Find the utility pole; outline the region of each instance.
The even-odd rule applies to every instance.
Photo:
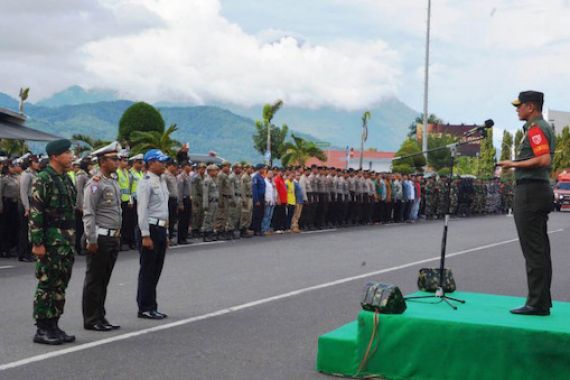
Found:
[[[426,165],[427,167],[428,152],[427,154],[428,146],[428,95],[429,73],[429,64],[430,42],[430,34],[431,12],[431,0],[428,0],[427,17],[426,45],[425,56],[425,66],[424,89],[423,124],[422,148],[426,161]]]

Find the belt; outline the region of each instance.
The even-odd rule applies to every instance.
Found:
[[[163,220],[156,218],[149,217],[148,220],[149,225],[151,225],[166,228],[168,223],[167,222],[166,220]]]
[[[232,198],[232,195],[223,195],[224,198]]]
[[[521,185],[535,183],[540,183],[549,184],[549,182],[548,180],[540,179],[519,179],[521,180],[516,180],[516,186]]]
[[[109,229],[97,227],[96,230],[97,235],[100,236],[104,236],[117,238],[120,237],[120,229]]]
[[[241,197],[242,195],[237,193],[233,194],[237,197]]]

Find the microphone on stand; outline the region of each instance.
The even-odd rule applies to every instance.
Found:
[[[489,119],[485,121],[483,126],[477,126],[471,129],[464,133],[464,136],[469,137],[467,136],[471,136],[474,134],[478,132],[483,132],[486,130],[484,129],[489,129],[493,127],[494,125],[494,121],[491,119]]]

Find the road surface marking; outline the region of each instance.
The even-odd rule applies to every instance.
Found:
[[[365,278],[403,269],[434,261],[440,260],[440,256],[438,256],[372,272],[362,274],[333,281],[297,290],[275,296],[269,297],[223,309],[213,312],[161,325],[111,337],[58,350],[34,356],[0,365],[0,371],[6,370],[53,358],[128,339],[151,333],[176,327],[224,315],[280,300],[300,295],[313,291],[327,288]],[[448,258],[459,256],[474,252],[512,243],[520,240],[516,238],[495,243],[485,245],[448,254],[445,256]],[[563,231],[563,229],[559,229],[548,232],[551,234]]]

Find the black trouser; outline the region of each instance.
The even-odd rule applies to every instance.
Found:
[[[520,243],[525,260],[526,266],[528,289],[527,305],[546,310],[552,306],[550,290],[552,278],[552,268],[549,238],[547,232],[547,225],[548,215],[552,207],[553,197],[552,190],[547,182],[531,182],[533,183],[517,184],[514,194],[514,218]]]
[[[176,197],[169,197],[168,203],[169,219],[169,239],[172,239],[175,235],[175,227],[177,224],[177,220],[178,220],[177,216],[178,210],[178,202]]]
[[[386,202],[385,205],[384,218],[385,222],[390,222],[394,219],[392,219],[393,206],[393,202]]]
[[[97,240],[97,252],[94,254],[87,253],[86,258],[86,272],[83,290],[83,299],[82,303],[84,322],[85,325],[92,325],[103,321],[106,315],[105,306],[104,308],[107,293],[107,289],[120,248],[120,238],[109,237],[105,236],[99,236]]]
[[[328,195],[327,193],[318,193],[319,204],[319,208],[317,218],[317,226],[321,228],[323,228],[327,226],[328,221],[327,219],[329,206]]]
[[[191,202],[189,197],[183,197],[183,209],[178,211],[178,241],[179,243],[187,240],[188,236],[188,231],[190,223],[192,210],[191,209]]]
[[[1,239],[0,244],[0,251],[9,254],[12,249],[18,247],[19,231],[18,201],[4,197],[3,200],[3,211],[0,217],[0,225],[1,231],[0,235]]]
[[[286,230],[290,230],[291,228],[292,218],[295,211],[295,205],[289,205],[289,204],[285,207],[287,207],[286,226]]]
[[[27,258],[31,258],[32,254],[31,253],[31,244],[29,240],[28,233],[28,217],[25,216],[25,210],[23,206],[19,204],[19,227],[18,232],[19,230],[18,249],[18,258],[20,259]]]
[[[310,214],[311,208],[311,204],[307,202],[303,204],[303,208],[299,220],[299,228],[302,229],[306,229],[308,226],[308,217],[306,217]]]
[[[406,200],[403,202],[402,209],[402,216],[403,216],[402,220],[404,221],[408,221],[410,218],[410,214],[411,208],[413,201]]]
[[[402,220],[403,209],[402,202],[401,200],[395,200],[393,203],[393,218],[394,222],[401,222]]]
[[[121,203],[122,214],[121,237],[121,244],[126,244],[130,246],[130,247],[134,247],[134,235],[135,225],[139,222],[135,223],[133,205],[126,201]]]
[[[142,246],[142,238],[138,230],[138,242],[140,257],[140,267],[138,280],[137,301],[139,312],[152,311],[156,311],[158,307],[156,298],[157,298],[156,290],[164,264],[167,245],[167,233],[165,228],[150,225],[150,237],[153,243],[153,249],[147,249]]]
[[[82,218],[83,217],[83,213],[79,210],[75,210],[75,228],[76,232],[75,241],[75,247],[76,253],[80,255],[83,254],[82,243],[82,239],[84,232],[84,226]]]
[[[282,205],[276,205],[274,211],[272,221],[272,225],[275,231],[282,231],[286,230],[287,215],[286,214],[286,205],[280,204]]]
[[[307,193],[308,197],[309,206],[307,210],[306,226],[312,229],[315,225],[315,216],[317,215],[318,207],[318,197],[317,193],[313,192],[309,192],[308,195]],[[304,208],[306,207],[305,205]]]
[[[258,203],[254,203],[253,207],[252,216],[251,228],[254,232],[259,233],[261,232],[261,224],[263,219],[264,213],[265,204],[264,200],[262,200]]]

